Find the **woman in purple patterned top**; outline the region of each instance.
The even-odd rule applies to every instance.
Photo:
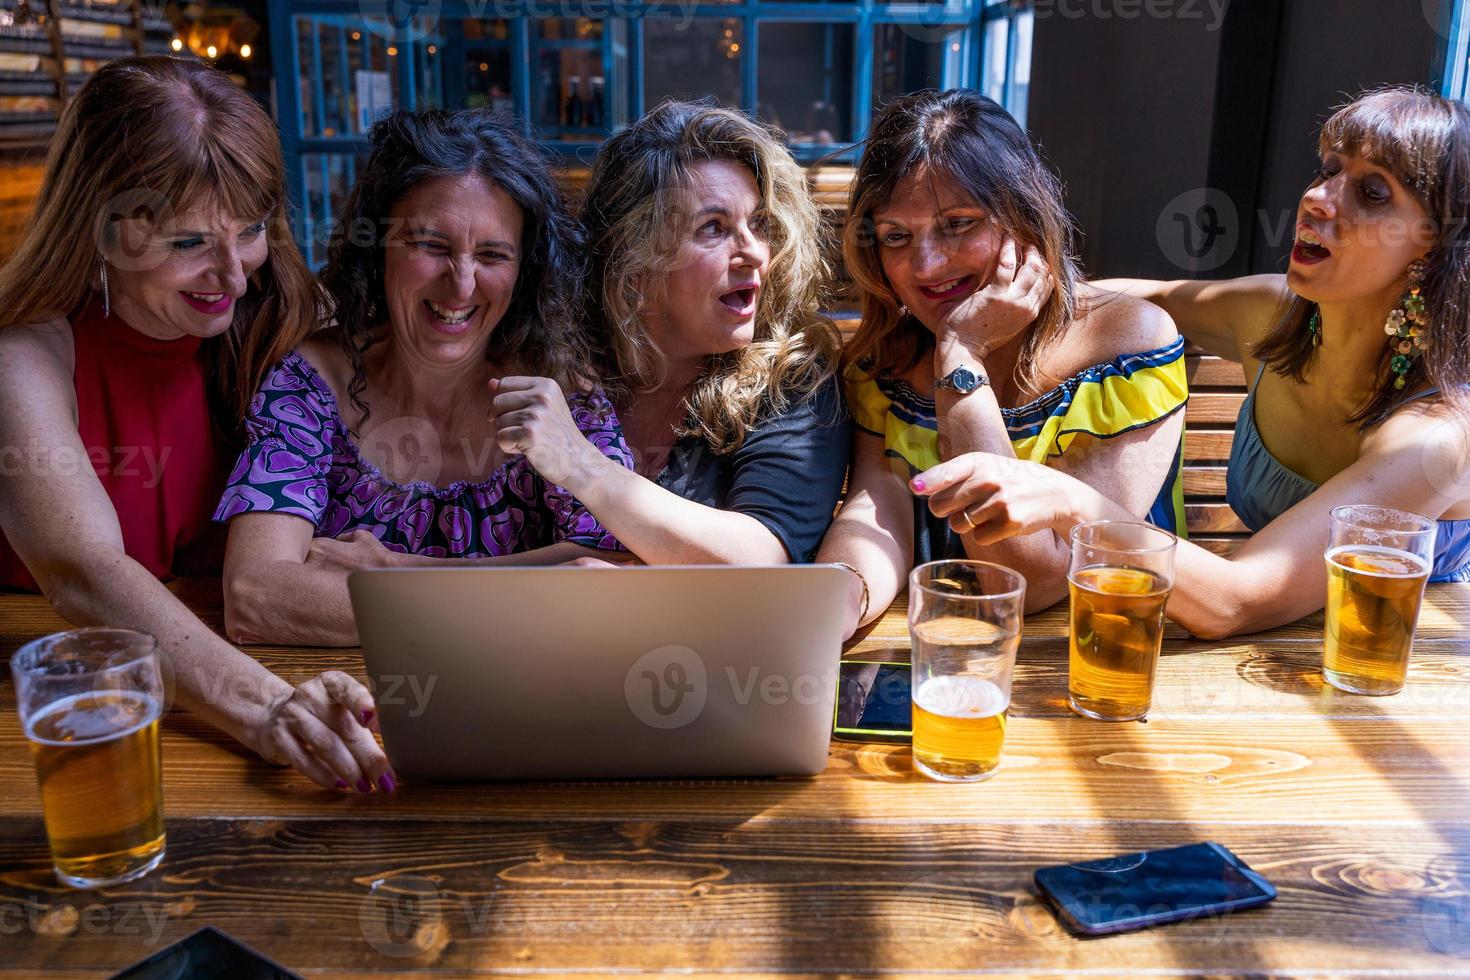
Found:
[[[633,463],[613,408],[593,377],[587,342],[568,291],[579,279],[581,249],[543,159],[534,147],[487,111],[397,113],[374,127],[372,152],[348,201],[323,276],[335,318],[276,365],[254,398],[246,423],[250,443],[234,468],[215,517],[232,525],[225,565],[225,627],[235,642],[349,646],[358,642],[345,583],[353,568],[435,564],[553,564],[590,556],[627,556],[621,546],[573,496],[505,447],[517,444],[489,422],[493,398],[513,392],[519,405],[512,426],[578,461],[589,443],[621,467]]]

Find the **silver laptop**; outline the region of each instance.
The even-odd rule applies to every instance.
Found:
[[[637,777],[718,777],[817,773],[827,764],[849,572],[833,566],[794,565],[777,567],[483,568],[364,570],[351,573],[348,584],[366,665],[378,704],[382,737],[395,770],[413,777],[447,780]]]

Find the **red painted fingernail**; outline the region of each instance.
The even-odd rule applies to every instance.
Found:
[[[364,709],[361,714],[361,721],[364,726],[369,725],[375,713],[369,709]]]
[[[335,785],[338,790],[346,790],[349,788],[349,784],[346,781],[339,778],[336,781]]]
[[[383,791],[390,793],[394,792],[396,788],[396,784],[394,778],[391,774],[385,774],[378,779],[378,784]]]
[[[926,483],[920,479],[916,478],[911,481],[913,489],[917,492],[924,492],[926,488]]]
[[[370,794],[372,790],[372,784],[365,778],[360,778],[356,785],[359,792],[363,794]]]

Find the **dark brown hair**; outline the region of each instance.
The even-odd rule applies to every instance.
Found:
[[[576,311],[577,286],[585,273],[580,233],[565,206],[543,152],[518,132],[513,121],[487,109],[397,111],[373,126],[370,152],[342,211],[322,279],[331,299],[334,321],[329,329],[336,333],[355,373],[348,387],[350,398],[366,420],[370,412],[360,397],[367,384],[362,355],[375,343],[374,328],[389,314],[385,286],[385,252],[392,208],[420,183],[434,178],[478,176],[504,191],[521,211],[522,223],[519,270],[509,306],[490,336],[486,357],[572,386],[593,378],[586,335]]]
[[[1433,245],[1425,257],[1426,273],[1421,289],[1427,315],[1430,346],[1412,364],[1402,389],[1396,389],[1389,364],[1394,352],[1386,341],[1378,367],[1381,382],[1377,393],[1348,420],[1364,430],[1383,421],[1412,396],[1433,385],[1455,410],[1470,416],[1470,226],[1470,112],[1462,102],[1446,99],[1415,87],[1390,86],[1371,90],[1338,109],[1323,127],[1318,140],[1318,154],[1341,153],[1362,158],[1389,171],[1419,201],[1432,223]],[[1293,295],[1284,302],[1271,328],[1254,353],[1280,376],[1302,383],[1316,349],[1306,325],[1317,306],[1303,298]]]
[[[902,179],[922,169],[929,179],[949,180],[986,211],[1015,239],[1040,251],[1054,279],[1054,289],[1024,341],[1016,375],[1023,388],[1033,387],[1038,358],[1065,333],[1076,315],[1076,286],[1080,273],[1074,249],[1074,225],[1063,204],[1060,181],[1041,161],[1024,131],[998,103],[970,89],[944,91],[924,90],[889,102],[874,121],[855,174],[843,243],[846,265],[859,290],[862,315],[860,325],[844,351],[844,365],[860,365],[865,372],[895,374],[910,370],[932,347],[933,335],[912,316],[901,313],[901,303],[883,272],[873,213],[887,205]]]
[[[98,291],[100,259],[116,259],[117,221],[137,217],[156,223],[200,205],[216,205],[237,219],[265,218],[270,258],[251,276],[251,287],[236,305],[230,330],[204,343],[211,379],[212,412],[221,431],[234,435],[268,369],[319,324],[320,290],[292,240],[286,209],[285,169],[275,126],[262,108],[220,71],[195,63],[159,56],[121,58],[96,70],[66,107],[50,145],[40,192],[19,248],[0,271],[0,304],[5,324],[34,322],[62,315],[75,318]]]

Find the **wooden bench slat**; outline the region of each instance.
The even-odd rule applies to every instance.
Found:
[[[1214,387],[1238,388],[1244,390],[1247,382],[1240,364],[1211,355],[1187,355],[1187,373],[1191,389]]]
[[[1189,541],[1216,554],[1228,557],[1236,552],[1249,539],[1249,535],[1220,535],[1206,534],[1198,535],[1190,534]]]
[[[1186,502],[1185,507],[1187,526],[1191,532],[1214,532],[1249,533],[1249,529],[1238,518],[1227,503],[1194,503]]]
[[[1199,466],[1185,465],[1183,472],[1183,483],[1186,499],[1193,497],[1223,497],[1226,493],[1226,476],[1227,468],[1223,466]]]
[[[1186,426],[1184,444],[1184,459],[1186,463],[1210,461],[1224,462],[1229,459],[1234,434],[1232,430],[1214,429],[1197,429]]]
[[[1231,393],[1191,391],[1186,409],[1186,425],[1215,424],[1233,426],[1246,396],[1243,392]]]

